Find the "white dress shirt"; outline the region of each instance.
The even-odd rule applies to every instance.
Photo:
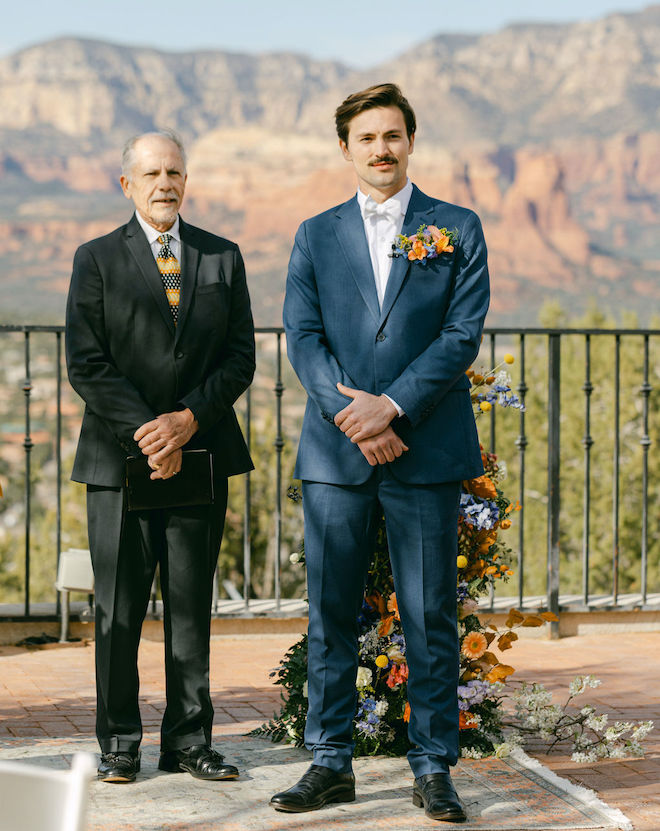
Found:
[[[158,241],[158,237],[164,233],[170,234],[172,238],[169,243],[172,253],[181,266],[181,244],[179,228],[179,217],[178,214],[172,226],[166,231],[161,232],[149,225],[142,217],[137,210],[135,213],[137,219],[147,238],[155,260],[162,246]]]
[[[358,189],[357,198],[363,221],[374,274],[379,305],[382,308],[392,263],[392,244],[402,228],[404,219],[412,193],[412,182],[407,178],[406,186],[383,203],[378,203]],[[398,416],[404,415],[404,411],[391,397],[386,395],[396,409]]]
[[[364,224],[365,232],[374,273],[379,304],[382,307],[392,262],[392,244],[402,228],[404,219],[412,193],[412,182],[408,179],[406,185],[397,193],[384,202],[379,204],[371,197],[358,190],[357,197]]]

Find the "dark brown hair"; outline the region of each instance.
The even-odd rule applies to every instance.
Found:
[[[395,106],[401,110],[405,122],[408,139],[412,138],[416,130],[416,119],[413,109],[396,84],[390,83],[385,83],[372,86],[364,90],[349,95],[336,110],[335,115],[336,130],[339,137],[343,142],[347,143],[350,123],[353,118],[364,111],[374,108]]]

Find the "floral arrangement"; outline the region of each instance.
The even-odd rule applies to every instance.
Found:
[[[475,408],[475,417],[482,413],[490,411],[495,404],[504,408],[512,407],[524,411],[525,407],[520,400],[513,392],[511,386],[512,382],[509,373],[502,368],[508,364],[513,364],[515,359],[509,352],[503,356],[503,361],[487,374],[482,374],[469,369],[466,373],[472,384],[471,399]]]
[[[458,229],[449,231],[444,227],[440,229],[433,225],[426,225],[422,224],[414,235],[408,236],[401,234],[397,235],[392,245],[392,257],[397,258],[404,255],[409,261],[416,261],[422,264],[443,254],[453,253],[454,247],[458,240]]]
[[[543,685],[522,683],[511,695],[515,708],[515,720],[506,741],[499,749],[504,752],[510,747],[522,745],[524,734],[534,734],[549,742],[549,751],[561,741],[569,741],[572,745],[572,760],[577,763],[592,763],[603,758],[613,758],[618,759],[630,756],[644,756],[644,750],[641,743],[653,728],[653,721],[635,722],[616,721],[610,725],[608,713],[598,714],[593,706],[587,704],[580,709],[568,709],[576,697],[583,694],[587,689],[599,686],[601,682],[592,676],[576,676],[569,686],[569,694],[564,705],[552,704],[552,695]]]
[[[524,743],[524,735],[531,733],[552,741],[573,740],[574,761],[588,761],[605,756],[639,754],[641,741],[652,728],[652,722],[607,724],[607,715],[598,716],[592,706],[573,713],[568,708],[575,696],[600,682],[579,676],[572,684],[565,706],[552,705],[551,694],[538,684],[516,686],[511,677],[516,670],[502,658],[518,639],[517,629],[540,626],[557,619],[553,613],[525,614],[512,608],[501,629],[477,617],[479,598],[488,594],[497,583],[512,577],[511,552],[501,533],[511,526],[513,513],[521,507],[507,498],[500,487],[507,469],[495,455],[482,450],[484,475],[463,483],[459,509],[457,571],[457,622],[460,647],[460,667],[458,693],[461,756],[475,758],[493,754],[503,756]],[[357,707],[354,724],[355,755],[403,755],[410,748],[406,728],[411,714],[407,696],[408,667],[406,649],[389,560],[384,522],[381,518],[359,621],[359,664],[356,681]],[[272,676],[283,689],[281,713],[252,733],[302,745],[307,709],[307,639],[305,635],[288,652]],[[503,363],[485,375],[468,369],[475,416],[488,412],[493,405],[519,408],[523,406],[511,389],[511,379],[501,366],[513,363],[513,356],[505,355]],[[303,498],[297,488],[291,488],[288,495],[297,502]],[[292,562],[304,562],[304,550],[291,556]]]

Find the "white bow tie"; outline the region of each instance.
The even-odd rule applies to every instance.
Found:
[[[401,215],[401,208],[399,203],[395,200],[389,200],[381,204],[376,203],[370,195],[365,202],[364,207],[364,216],[365,220],[371,217],[387,217],[391,222],[395,222]]]

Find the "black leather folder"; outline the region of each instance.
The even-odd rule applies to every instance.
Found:
[[[126,461],[126,475],[127,507],[130,511],[212,504],[214,500],[213,479],[213,460],[209,450],[190,450],[182,452],[182,467],[179,473],[167,479],[150,479],[152,471],[148,464],[146,456],[128,457]]]

